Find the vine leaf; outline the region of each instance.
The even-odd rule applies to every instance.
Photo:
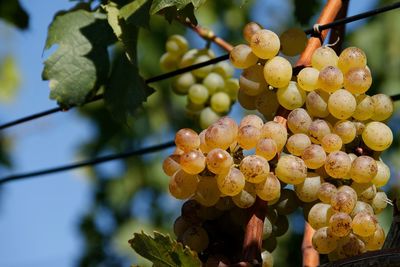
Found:
[[[182,21],[189,19],[193,24],[197,25],[197,21],[194,15],[194,10],[203,4],[207,0],[153,0],[152,5],[150,9],[150,13],[155,14],[164,11],[166,19],[171,23],[172,19],[177,18]]]
[[[95,12],[90,12],[81,9],[69,12],[56,16],[54,20],[49,27],[47,40],[45,46],[45,51],[54,45],[58,45],[56,51],[45,61],[42,76],[43,80],[49,80],[50,92],[50,98],[57,100],[60,106],[67,108],[74,105],[82,105],[106,81],[109,70],[109,62],[107,46],[115,42],[115,38],[109,25],[106,20],[106,16]]]
[[[172,240],[170,236],[158,232],[154,232],[154,237],[151,237],[143,232],[141,233],[135,233],[133,239],[129,240],[130,245],[137,253],[153,262],[153,266],[157,267],[164,266],[174,267],[189,266],[194,267],[202,265],[196,253],[192,251],[187,247],[183,247],[183,245],[174,240]]]
[[[29,25],[29,16],[28,14],[23,8],[18,0],[0,0],[0,18],[1,18],[12,24],[20,29],[27,29]]]
[[[152,1],[148,0],[137,0],[127,4],[120,9],[120,14],[126,22],[128,24],[130,24],[135,25],[139,27],[147,28],[149,27],[150,11]]]
[[[199,6],[205,2],[205,0],[153,0],[153,2],[150,11],[151,14],[155,14],[165,8],[175,6],[177,10],[183,9],[183,8],[189,4],[193,4],[194,8],[198,8]]]

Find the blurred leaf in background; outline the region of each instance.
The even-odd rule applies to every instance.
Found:
[[[21,78],[20,73],[14,58],[10,55],[6,55],[0,62],[0,102],[11,102],[15,96],[21,84]]]
[[[0,0],[0,18],[3,19],[9,23],[20,29],[27,29],[29,25],[29,16],[18,0]]]

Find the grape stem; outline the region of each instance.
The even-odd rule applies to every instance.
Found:
[[[197,26],[187,20],[184,24],[188,27],[200,36],[200,37],[209,42],[212,42],[216,44],[226,51],[229,52],[233,49],[233,47],[230,43],[219,37],[211,30],[200,26],[198,24]]]

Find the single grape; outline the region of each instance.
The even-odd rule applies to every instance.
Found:
[[[217,121],[220,117],[216,112],[211,109],[211,107],[206,107],[200,112],[199,119],[200,126],[204,129],[208,127]]]
[[[239,128],[237,139],[238,144],[244,149],[248,149],[246,150],[252,149],[255,147],[261,135],[261,130],[258,128],[254,127],[250,125],[246,125],[246,126]]]
[[[202,105],[206,103],[209,97],[209,93],[206,87],[200,84],[193,84],[189,89],[188,94],[188,98],[191,102],[195,104]]]
[[[338,66],[341,70],[344,73],[349,72],[347,71],[353,68],[360,67],[362,67],[360,68],[366,67],[367,61],[366,55],[365,54],[361,49],[354,47],[349,47],[345,49],[344,49],[339,56],[338,61]]]
[[[292,133],[307,133],[310,125],[311,125],[312,121],[311,117],[310,116],[306,110],[302,108],[296,108],[290,112],[287,118],[287,123],[288,127]]]
[[[332,115],[336,118],[341,119],[346,119],[352,116],[355,110],[357,105],[355,97],[350,93],[347,91],[343,89],[339,89],[330,95],[328,102],[328,109]]]
[[[191,150],[198,149],[200,145],[200,139],[197,133],[191,129],[187,128],[183,128],[178,131],[175,136],[175,142],[176,146],[185,152],[187,152]]]
[[[390,169],[384,162],[380,161],[376,161],[377,165],[377,173],[373,179],[370,181],[377,187],[381,187],[387,184],[387,183],[390,178]]]
[[[353,182],[351,185],[351,186],[357,194],[358,199],[364,201],[370,202],[375,196],[377,192],[376,187],[374,184],[370,183],[361,183]]]
[[[163,71],[166,72],[172,71],[176,69],[179,61],[179,56],[168,52],[165,52],[160,58],[160,66]]]
[[[375,232],[371,236],[365,237],[361,237],[365,245],[365,248],[370,251],[378,250],[381,249],[385,241],[385,233],[382,227],[378,224],[377,223]]]
[[[311,146],[311,141],[309,137],[305,134],[301,133],[297,133],[295,134],[294,134],[288,138],[286,145],[287,150],[293,155],[297,156],[301,156],[303,152],[307,147]]]
[[[233,202],[229,196],[225,197],[222,197],[220,198],[215,206],[215,208],[221,211],[226,211],[230,210],[234,207],[234,203]],[[221,193],[224,193],[221,191],[220,189]],[[219,188],[221,188],[220,185]],[[218,175],[217,178],[218,180]],[[244,182],[244,177],[243,180]],[[244,183],[243,184],[244,186]]]
[[[214,124],[227,127],[230,131],[230,137],[232,137],[232,140],[235,140],[237,136],[238,132],[238,126],[235,120],[228,116],[223,116]],[[225,138],[229,138],[228,136]]]
[[[362,134],[364,130],[366,125],[362,122],[358,121],[353,121],[353,123],[356,129],[356,135],[358,136],[362,135]]]
[[[326,154],[323,148],[319,145],[318,145],[313,144],[308,147],[302,152],[301,157],[306,165],[308,169],[316,169],[324,165],[325,163],[326,158]]]
[[[334,152],[340,150],[342,146],[342,140],[339,135],[332,133],[324,136],[321,141],[321,144],[324,150],[328,153]]]
[[[275,250],[277,246],[277,238],[273,236],[272,236],[268,238],[264,240],[263,239],[262,245],[263,249],[264,249],[269,252],[271,252]]]
[[[328,204],[321,203],[317,203],[310,209],[307,220],[311,227],[315,229],[316,230],[320,229],[320,228],[328,226],[328,223],[330,218],[334,213],[330,205]]]
[[[172,90],[177,94],[182,95],[187,95],[190,88],[190,87],[196,83],[196,80],[193,74],[189,72],[180,75],[175,79],[171,86]]]
[[[318,70],[320,70],[328,66],[337,66],[338,58],[338,57],[335,52],[332,48],[325,46],[323,46],[316,49],[313,54],[311,60],[312,67]]]
[[[360,156],[353,161],[352,164],[350,172],[350,176],[355,182],[362,183],[367,183],[371,181],[375,176],[377,173],[377,164],[375,160],[371,157],[367,156]]]
[[[338,191],[336,194],[331,197],[331,205],[333,210],[337,212],[341,212],[345,213],[350,214],[354,208],[357,200],[357,198],[356,198],[347,192],[342,191]]]
[[[225,150],[235,141],[236,137],[232,131],[232,128],[226,125],[222,125],[216,124],[218,121],[217,122],[209,126],[205,134],[205,140],[208,147],[213,148],[220,148],[224,150]]]
[[[390,97],[384,94],[377,94],[371,97],[373,104],[373,111],[372,120],[378,121],[382,121],[387,119],[392,115],[393,111],[393,103]]]
[[[290,81],[288,85],[286,87],[282,87],[278,89],[277,94],[278,101],[280,105],[289,110],[293,110],[297,108],[300,108],[304,104],[306,99],[306,95],[305,91],[298,86],[296,82]]]
[[[229,63],[225,61],[221,61],[214,65],[214,67],[213,72],[218,74],[224,78],[224,79],[228,79],[232,77],[234,74],[234,68]]]
[[[386,208],[389,201],[385,192],[377,192],[373,199],[372,200],[371,204],[374,212],[376,214],[378,214]]]
[[[330,114],[328,109],[328,105],[329,93],[326,92],[321,90],[316,90],[307,94],[306,101],[306,106],[307,110],[311,116],[322,118],[326,117]]]
[[[315,119],[310,125],[308,129],[308,133],[313,143],[319,144],[324,136],[330,133],[331,133],[331,128],[329,124],[324,120],[320,119]]]
[[[201,208],[201,206],[198,202],[193,199],[189,199],[182,204],[181,210],[181,214],[184,219],[192,225],[201,223],[202,219],[199,215],[200,215],[199,212]]]
[[[209,242],[209,238],[207,233],[202,227],[198,226],[193,226],[189,228],[188,228],[183,235],[182,240],[183,244],[186,245],[196,252],[200,252],[204,250],[208,247]]]
[[[374,112],[374,106],[372,98],[370,96],[363,94],[361,94],[356,97],[357,106],[352,116],[356,119],[362,121],[367,120],[371,118]]]
[[[281,193],[281,185],[277,177],[276,177],[272,172],[268,173],[267,178],[263,182],[255,184],[255,188],[257,196],[266,201],[270,201],[279,198]]]
[[[182,170],[178,170],[171,178],[169,184],[169,190],[172,196],[178,199],[186,199],[193,195],[195,193],[199,180],[197,175],[193,175],[189,174]]]
[[[212,109],[217,112],[222,113],[227,113],[229,110],[231,105],[231,101],[229,95],[224,92],[217,92],[211,96],[210,104]]]
[[[354,233],[360,236],[365,237],[370,236],[374,234],[377,227],[377,222],[376,218],[372,214],[365,212],[360,212],[354,216],[352,223],[352,229]]]
[[[323,203],[330,204],[332,196],[336,194],[337,192],[337,188],[332,184],[327,182],[323,182],[325,183],[322,183],[317,192],[317,195],[318,197]]]
[[[194,195],[194,198],[197,202],[206,207],[210,207],[215,205],[218,201],[220,197],[221,193],[217,185],[217,181],[215,177],[213,176],[201,176],[199,181],[197,187],[196,191]]]
[[[209,95],[211,95],[223,89],[225,85],[225,82],[222,76],[214,72],[210,72],[203,80],[202,82],[203,84],[208,90]]]
[[[305,49],[307,42],[307,37],[305,33],[302,29],[296,28],[290,28],[284,32],[280,35],[281,51],[284,54],[288,56],[295,56],[299,54]]]
[[[240,170],[243,174],[246,180],[247,181],[253,183],[259,183],[264,181],[267,177],[270,170],[270,168],[267,160],[264,158],[260,156],[256,155],[251,155],[247,156],[241,161],[240,166]]]
[[[277,165],[275,169],[275,173],[279,179],[283,182],[290,184],[298,184],[302,183],[305,179],[307,175],[307,168],[304,162],[301,158],[291,155],[284,155],[279,158]]]
[[[379,122],[371,122],[366,125],[366,126],[363,132],[362,133],[362,138],[364,142],[367,146],[373,150],[378,151],[383,151],[387,149],[391,144],[393,140],[393,135],[391,130],[388,126],[383,123]]]
[[[244,208],[248,208],[252,206],[255,202],[256,198],[255,185],[251,183],[246,183],[244,189],[238,194],[234,196],[232,196],[232,200],[235,204],[238,207],[243,209]]]
[[[345,192],[351,195],[353,199],[357,200],[357,194],[354,189],[347,185],[343,185],[338,188],[338,192]]]
[[[251,48],[247,45],[243,44],[240,44],[236,46],[230,51],[230,60],[232,64],[235,68],[244,69],[256,64],[258,60],[258,57],[253,53]]]
[[[248,43],[252,42],[251,41],[252,36],[258,31],[262,29],[262,26],[255,22],[250,22],[246,24],[243,29],[243,36]]]
[[[193,63],[199,54],[199,50],[195,49],[191,49],[188,51],[182,56],[180,61],[178,65],[180,69],[188,66],[193,65]]]
[[[203,78],[205,77],[212,71],[213,67],[212,65],[208,65],[192,71],[193,75],[199,78]],[[213,58],[208,55],[203,54],[203,55],[198,56],[194,61],[193,64],[197,64],[205,62],[210,60]]]
[[[337,239],[331,232],[328,228],[329,227],[322,227],[317,230],[313,235],[312,240],[313,247],[321,254],[327,254],[335,250],[337,246]]]
[[[249,110],[254,110],[256,109],[256,105],[255,100],[256,102],[256,97],[247,95],[242,89],[239,89],[238,91],[238,95],[237,97],[238,101],[243,108]]]
[[[201,151],[196,150],[192,150],[188,152],[187,152],[180,156],[180,164],[182,169],[186,172],[190,174],[198,174],[204,170],[206,166],[206,162],[205,157]]]
[[[239,83],[241,90],[248,95],[253,96],[260,95],[263,91],[267,90],[267,86],[268,86],[264,78],[263,70],[263,66],[261,65],[255,64],[257,65],[253,65],[248,68],[244,69],[239,79]]]
[[[185,231],[190,227],[191,227],[191,223],[186,221],[184,217],[183,216],[179,216],[175,221],[173,226],[173,230],[176,237],[181,238]]]
[[[167,176],[171,176],[177,171],[181,168],[180,165],[180,155],[173,154],[164,159],[162,167],[164,172]]]
[[[255,127],[259,129],[260,129],[263,127],[264,123],[262,119],[259,116],[252,114],[248,115],[246,115],[246,116],[242,118],[240,123],[239,128],[241,128],[248,125]]]
[[[303,182],[294,186],[294,190],[299,199],[304,202],[312,202],[318,199],[318,191],[321,186],[321,184],[323,181],[320,176],[315,173],[308,172],[307,176]]]
[[[325,169],[326,171],[331,177],[336,178],[342,178],[347,177],[348,174],[351,168],[351,160],[349,156],[344,152],[340,151],[335,151],[337,152],[333,152],[328,155],[325,164]]]
[[[268,161],[273,159],[276,155],[278,151],[278,149],[276,143],[273,139],[267,138],[263,138],[259,139],[256,145],[256,149],[255,154],[263,157]]]
[[[337,237],[342,237],[347,236],[350,232],[352,228],[352,219],[349,215],[349,214],[343,212],[339,212],[332,215],[329,220],[329,224],[328,228],[331,234]]]
[[[250,46],[253,53],[258,57],[264,59],[268,59],[272,58],[278,54],[280,47],[280,42],[279,38],[274,32],[264,29],[260,29],[255,32],[252,36],[250,42]]]
[[[352,142],[356,136],[357,131],[354,123],[350,121],[346,120],[342,120],[344,121],[338,121],[334,126],[334,133],[336,133],[342,140],[343,144],[347,144]]]
[[[303,90],[308,91],[313,91],[317,89],[318,88],[318,84],[319,70],[316,69],[311,67],[305,67],[307,68],[303,68],[298,74],[297,77],[297,81],[299,85]]]
[[[330,93],[334,92],[342,87],[343,81],[343,75],[341,71],[336,67],[332,66],[328,66],[320,70],[318,78],[318,88],[322,89],[322,90],[327,92]]]
[[[207,154],[206,161],[207,166],[210,171],[216,174],[221,174],[229,170],[233,164],[233,159],[230,154],[226,151],[222,149],[218,148],[214,148],[216,149],[213,149]]]
[[[182,55],[188,51],[188,48],[189,46],[187,41],[186,38],[180,35],[173,35],[169,37],[166,43],[166,48],[167,52],[172,53],[170,54]]]
[[[353,210],[350,214],[351,217],[353,217],[357,214],[361,212],[365,212],[369,213],[373,215],[374,213],[374,211],[371,205],[365,202],[361,201],[357,201],[355,206]]]
[[[268,121],[270,122],[265,123],[261,130],[261,138],[270,138],[274,140],[277,146],[278,150],[278,151],[282,150],[287,140],[287,128],[277,122],[273,121]]]
[[[357,94],[362,94],[366,92],[371,86],[372,82],[372,77],[370,72],[367,68],[363,67],[359,68],[352,68],[347,71],[344,76],[343,83],[344,88],[350,92],[350,93]]]
[[[230,79],[225,80],[225,87],[220,90],[226,93],[227,93],[232,101],[236,101],[238,96],[239,87],[239,83],[237,79],[233,78],[228,78]]]
[[[277,56],[267,61],[267,62],[264,67],[263,74],[264,72],[264,77],[267,83],[272,86],[275,87],[280,88],[288,86],[289,83],[292,77],[292,67],[289,61],[282,57],[278,56]]]

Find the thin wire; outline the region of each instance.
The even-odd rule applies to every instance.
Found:
[[[396,2],[396,3],[383,7],[361,13],[360,14],[337,20],[323,25],[318,25],[317,30],[313,27],[304,31],[307,34],[316,34],[316,32],[334,27],[339,25],[346,24],[352,22],[382,13],[388,11],[395,9],[400,7],[400,2]],[[147,79],[145,83],[150,83],[170,78],[183,73],[222,61],[229,59],[229,54],[226,54],[219,57],[197,64],[192,65],[187,67],[163,74]],[[58,107],[24,117],[4,124],[0,125],[0,130],[1,130],[29,121],[52,114],[60,111],[64,111],[68,110]],[[103,95],[99,95],[93,99],[87,102],[88,103],[94,102],[103,98]],[[75,107],[74,105],[69,107],[71,108]]]
[[[151,153],[171,147],[175,146],[174,140],[168,142],[139,149],[116,154],[108,155],[91,159],[69,164],[37,171],[6,176],[0,180],[0,186],[8,182],[23,179],[39,176],[65,171],[77,168],[99,164],[110,161],[118,159],[126,158]]]

